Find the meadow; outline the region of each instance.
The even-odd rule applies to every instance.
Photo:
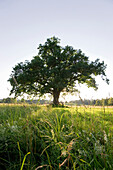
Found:
[[[25,105],[5,105],[1,104],[0,107],[0,170],[36,170],[40,169],[47,170],[67,170],[65,169],[74,170],[108,170],[113,169],[113,108],[105,107],[84,107],[52,108],[52,106]]]

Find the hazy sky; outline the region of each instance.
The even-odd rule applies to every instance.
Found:
[[[27,60],[31,60],[33,56],[37,55],[38,51],[37,48],[40,43],[45,43],[46,39],[55,36],[61,39],[61,46],[70,45],[77,49],[81,49],[90,60],[94,60],[99,57],[101,61],[104,60],[107,65],[106,73],[110,81],[110,85],[108,85],[99,78],[97,78],[97,82],[99,85],[99,89],[95,92],[92,88],[88,89],[86,86],[78,87],[81,91],[81,96],[84,98],[105,98],[110,96],[113,97],[113,0],[50,0],[0,0],[0,98],[8,97],[9,93],[10,85],[7,81],[11,73],[13,67],[19,62]]]

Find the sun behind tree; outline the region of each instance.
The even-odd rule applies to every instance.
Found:
[[[92,87],[96,90],[97,89],[97,85],[94,77],[98,75],[101,75],[102,79],[109,83],[109,81],[106,77],[105,70],[106,70],[106,66],[103,62],[99,62],[99,59],[97,59],[93,62],[94,61],[89,61],[89,58],[80,50],[76,50],[72,47],[67,45],[68,46],[62,47],[60,45],[60,39],[56,38],[57,37],[53,37],[49,39],[48,38],[44,45],[40,44],[38,48],[38,55],[34,57],[33,58],[30,62],[28,61],[23,62],[19,63],[14,67],[11,75],[8,81],[9,81],[12,87],[10,94],[14,93],[16,97],[21,95],[25,93],[29,95],[37,95],[41,96],[47,93],[53,95],[53,104],[58,106],[59,102],[59,97],[61,92],[74,92],[78,89],[75,88],[75,84],[78,83],[82,83],[80,84],[86,83],[88,87]]]

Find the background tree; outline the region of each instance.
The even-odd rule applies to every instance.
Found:
[[[101,106],[101,101],[98,99],[97,98],[95,105],[97,106]]]
[[[109,106],[113,106],[113,98],[111,98],[113,97],[109,98],[108,103]]]
[[[60,93],[65,91],[68,92],[72,92],[77,91],[75,87],[76,83],[82,83],[80,84],[86,83],[88,87],[92,87],[97,90],[97,85],[95,80],[95,76],[100,75],[101,75],[103,80],[104,80],[108,83],[109,80],[106,77],[105,71],[106,67],[103,62],[99,62],[99,59],[90,62],[88,57],[80,50],[75,50],[73,47],[69,46],[62,47],[59,45],[60,41],[57,37],[53,37],[49,39],[48,38],[44,45],[40,44],[38,48],[38,55],[34,57],[33,58],[30,62],[26,60],[24,64],[23,62],[17,64],[13,69],[12,73],[9,79],[10,83],[12,87],[10,94],[14,93],[16,95],[14,96],[19,96],[23,94],[23,93],[38,95],[43,95],[47,93],[53,95],[53,102],[55,105],[59,104],[59,99]]]
[[[1,103],[15,103],[13,104],[17,103],[17,100],[14,98],[13,98],[8,97],[3,99],[2,98]]]

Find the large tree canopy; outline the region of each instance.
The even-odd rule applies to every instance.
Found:
[[[100,62],[98,58],[94,61],[89,61],[89,58],[80,50],[75,50],[73,47],[69,46],[62,47],[59,45],[60,41],[57,37],[53,37],[49,39],[48,38],[44,45],[40,44],[38,48],[38,55],[34,57],[33,58],[30,62],[28,61],[23,62],[19,63],[14,67],[11,75],[8,81],[9,81],[12,87],[10,94],[14,93],[16,97],[17,96],[21,95],[24,93],[31,95],[31,94],[38,95],[43,95],[47,93],[49,93],[53,95],[53,101],[54,105],[59,103],[59,99],[60,93],[64,91],[69,92],[74,92],[76,83],[86,83],[88,87],[92,87],[97,90],[97,85],[95,80],[95,76],[100,75],[101,75],[102,79],[106,81],[108,84],[109,80],[106,77],[105,71],[107,66],[103,63],[105,62]]]

